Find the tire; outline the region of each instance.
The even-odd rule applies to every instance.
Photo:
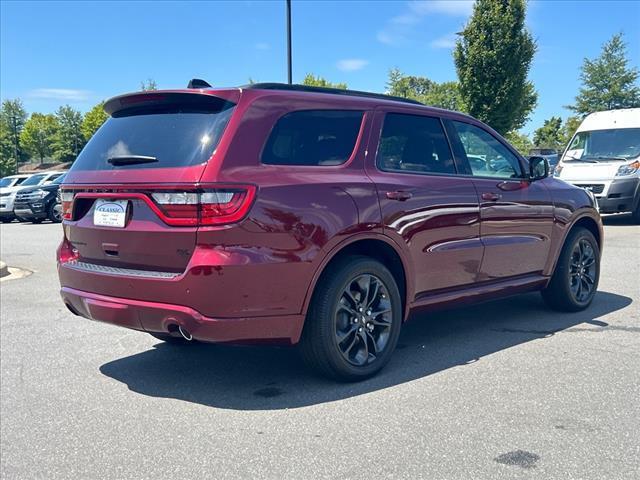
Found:
[[[580,227],[574,229],[569,233],[559,257],[554,273],[547,287],[542,290],[542,295],[547,304],[553,309],[566,312],[574,312],[583,310],[590,305],[597,290],[600,271],[600,251],[596,240],[592,233],[586,229]]]
[[[52,201],[47,209],[47,216],[50,221],[54,223],[60,223],[62,220],[62,216],[60,208],[55,208],[60,206],[61,205],[56,202]]]
[[[187,341],[186,338],[173,336],[169,334],[151,332],[147,332],[148,334],[157,339],[173,345],[183,345],[195,343],[195,340]]]
[[[11,217],[2,217],[1,219],[0,217],[0,222],[5,223],[10,223],[15,219]]]
[[[33,224],[38,224],[42,223],[43,219],[39,218],[34,218],[29,221]],[[29,220],[24,220],[27,221]]]
[[[386,267],[377,261],[365,256],[353,256],[340,261],[324,272],[314,292],[307,316],[299,348],[304,362],[312,369],[323,376],[340,381],[359,381],[373,376],[388,363],[397,343],[402,323],[402,300],[394,277]]]

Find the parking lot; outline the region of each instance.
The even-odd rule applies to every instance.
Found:
[[[405,326],[394,359],[379,376],[358,384],[338,384],[313,377],[301,364],[294,349],[208,345],[169,346],[145,334],[93,322],[71,315],[59,300],[54,251],[62,231],[59,224],[12,223],[1,227],[1,258],[10,265],[34,272],[24,278],[1,282],[1,477],[7,479],[42,478],[120,479],[125,478],[438,478],[457,479],[500,478],[627,479],[640,477],[640,254],[640,227],[632,225],[628,216],[607,217],[600,291],[588,311],[572,314],[551,313],[536,293],[468,308],[420,315]]]

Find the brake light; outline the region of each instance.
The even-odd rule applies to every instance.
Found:
[[[60,190],[60,199],[61,203],[62,215],[63,219],[67,219],[68,220],[72,219],[73,209],[73,200],[75,195],[73,191],[68,191]]]
[[[201,225],[206,226],[228,224],[242,220],[248,212],[253,202],[256,190],[255,186],[234,186],[206,190],[198,192],[153,192],[151,196],[162,212],[166,223],[181,226],[192,226]]]

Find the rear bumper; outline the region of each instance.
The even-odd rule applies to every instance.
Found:
[[[227,318],[209,318],[191,308],[183,306],[113,297],[86,292],[63,286],[61,293],[63,301],[74,314],[93,320],[141,331],[161,333],[169,332],[172,326],[178,325],[189,331],[195,340],[220,343],[229,342],[233,343],[256,342],[283,344],[294,344],[298,342],[304,317],[300,315],[290,315],[271,317]]]

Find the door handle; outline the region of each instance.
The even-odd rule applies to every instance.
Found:
[[[405,201],[411,198],[412,197],[412,193],[405,191],[388,191],[390,192],[386,192],[386,197],[391,200]]]
[[[481,195],[482,200],[489,201],[496,201],[500,200],[501,196],[500,194],[491,192],[486,192]]]

